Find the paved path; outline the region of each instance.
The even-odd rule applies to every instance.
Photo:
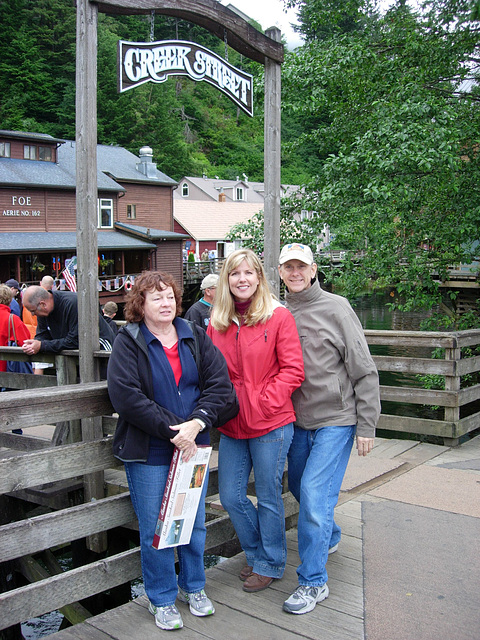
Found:
[[[300,637],[315,640],[461,640],[480,640],[480,610],[478,598],[480,579],[480,435],[455,449],[403,440],[377,440],[373,453],[362,459],[353,452],[336,511],[336,518],[343,532],[338,552],[330,556],[328,563],[330,596],[308,615],[294,616],[282,612],[281,606],[288,593],[296,586],[297,547],[295,529],[288,532],[289,555],[285,576],[268,589],[255,595],[242,592],[238,574],[244,563],[243,554],[225,561],[207,571],[207,591],[216,605],[216,614],[210,618],[196,618],[190,615],[185,605],[179,604],[186,625],[177,635],[184,639],[252,640],[287,640]],[[150,640],[166,634],[156,628],[146,608],[147,602],[144,596],[119,608],[92,618],[85,623],[52,635],[52,640],[87,639]]]

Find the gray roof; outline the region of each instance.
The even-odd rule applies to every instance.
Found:
[[[140,158],[123,148],[116,146],[97,145],[97,163],[100,169],[115,179],[121,181],[128,181],[174,186],[178,184],[177,182],[156,168],[153,172],[154,177],[149,178],[140,171],[137,166],[140,162]]]
[[[61,143],[57,150],[58,156],[58,163],[7,158],[0,158],[0,185],[14,185],[26,187],[34,187],[76,189],[76,143],[72,141],[63,141],[44,134],[30,134],[19,132],[0,131],[6,136],[31,140]],[[97,176],[98,190],[107,191],[124,192],[125,188],[120,185],[117,181],[134,182],[148,184],[173,186],[178,183],[156,169],[154,163],[150,163],[150,173],[152,177],[148,177],[136,167],[141,164],[139,158],[122,147],[115,146],[97,145]]]
[[[0,234],[0,253],[13,253],[44,251],[76,251],[76,232],[8,232]],[[98,250],[152,249],[157,246],[153,243],[145,241],[120,232],[112,232],[98,231]]]
[[[188,237],[188,235],[175,232],[144,227],[144,226],[133,225],[129,224],[116,222],[114,225],[117,230],[129,233],[137,237],[142,237],[148,240],[180,240]]]

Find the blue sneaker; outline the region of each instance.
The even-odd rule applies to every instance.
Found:
[[[193,615],[202,617],[215,614],[215,608],[203,589],[197,592],[189,593],[179,587],[178,598],[181,602],[188,603],[190,611]]]
[[[181,629],[183,626],[183,621],[180,613],[174,604],[162,607],[157,607],[150,602],[148,609],[151,614],[155,616],[155,620],[156,626],[164,630],[170,630]]]

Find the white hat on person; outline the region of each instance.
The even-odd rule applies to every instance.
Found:
[[[314,262],[313,254],[310,248],[306,245],[299,243],[291,243],[284,245],[281,251],[279,259],[279,264],[281,265],[290,260],[299,260],[304,263],[311,266]]]
[[[208,274],[202,281],[201,286],[201,290],[204,290],[208,288],[216,288],[218,285],[219,275],[217,274]]]

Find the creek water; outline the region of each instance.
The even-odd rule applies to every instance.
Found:
[[[419,330],[421,321],[426,314],[413,312],[407,313],[390,310],[388,306],[389,298],[388,294],[373,294],[360,297],[351,302],[362,324],[365,329]],[[26,640],[35,640],[58,631],[63,620],[63,616],[58,610],[37,618],[32,619],[22,625],[22,634]],[[419,415],[420,411],[426,417],[433,417],[432,410],[427,407],[411,407],[402,407],[404,415]],[[372,347],[372,353],[379,355],[395,355],[395,349],[388,347]],[[132,597],[135,598],[144,593],[142,580],[136,580],[132,585]],[[394,374],[381,374],[381,382],[385,384],[394,384],[399,382]],[[211,566],[222,559],[216,557],[208,556],[205,560],[206,566]],[[190,306],[191,302],[184,300],[184,308],[186,309]],[[70,568],[68,559],[64,559],[65,569]],[[397,355],[405,355],[405,349],[397,351]],[[394,413],[397,409],[392,406],[388,413]],[[406,377],[402,377],[403,385]],[[405,410],[413,412],[405,414]],[[414,383],[413,375],[410,382]]]

